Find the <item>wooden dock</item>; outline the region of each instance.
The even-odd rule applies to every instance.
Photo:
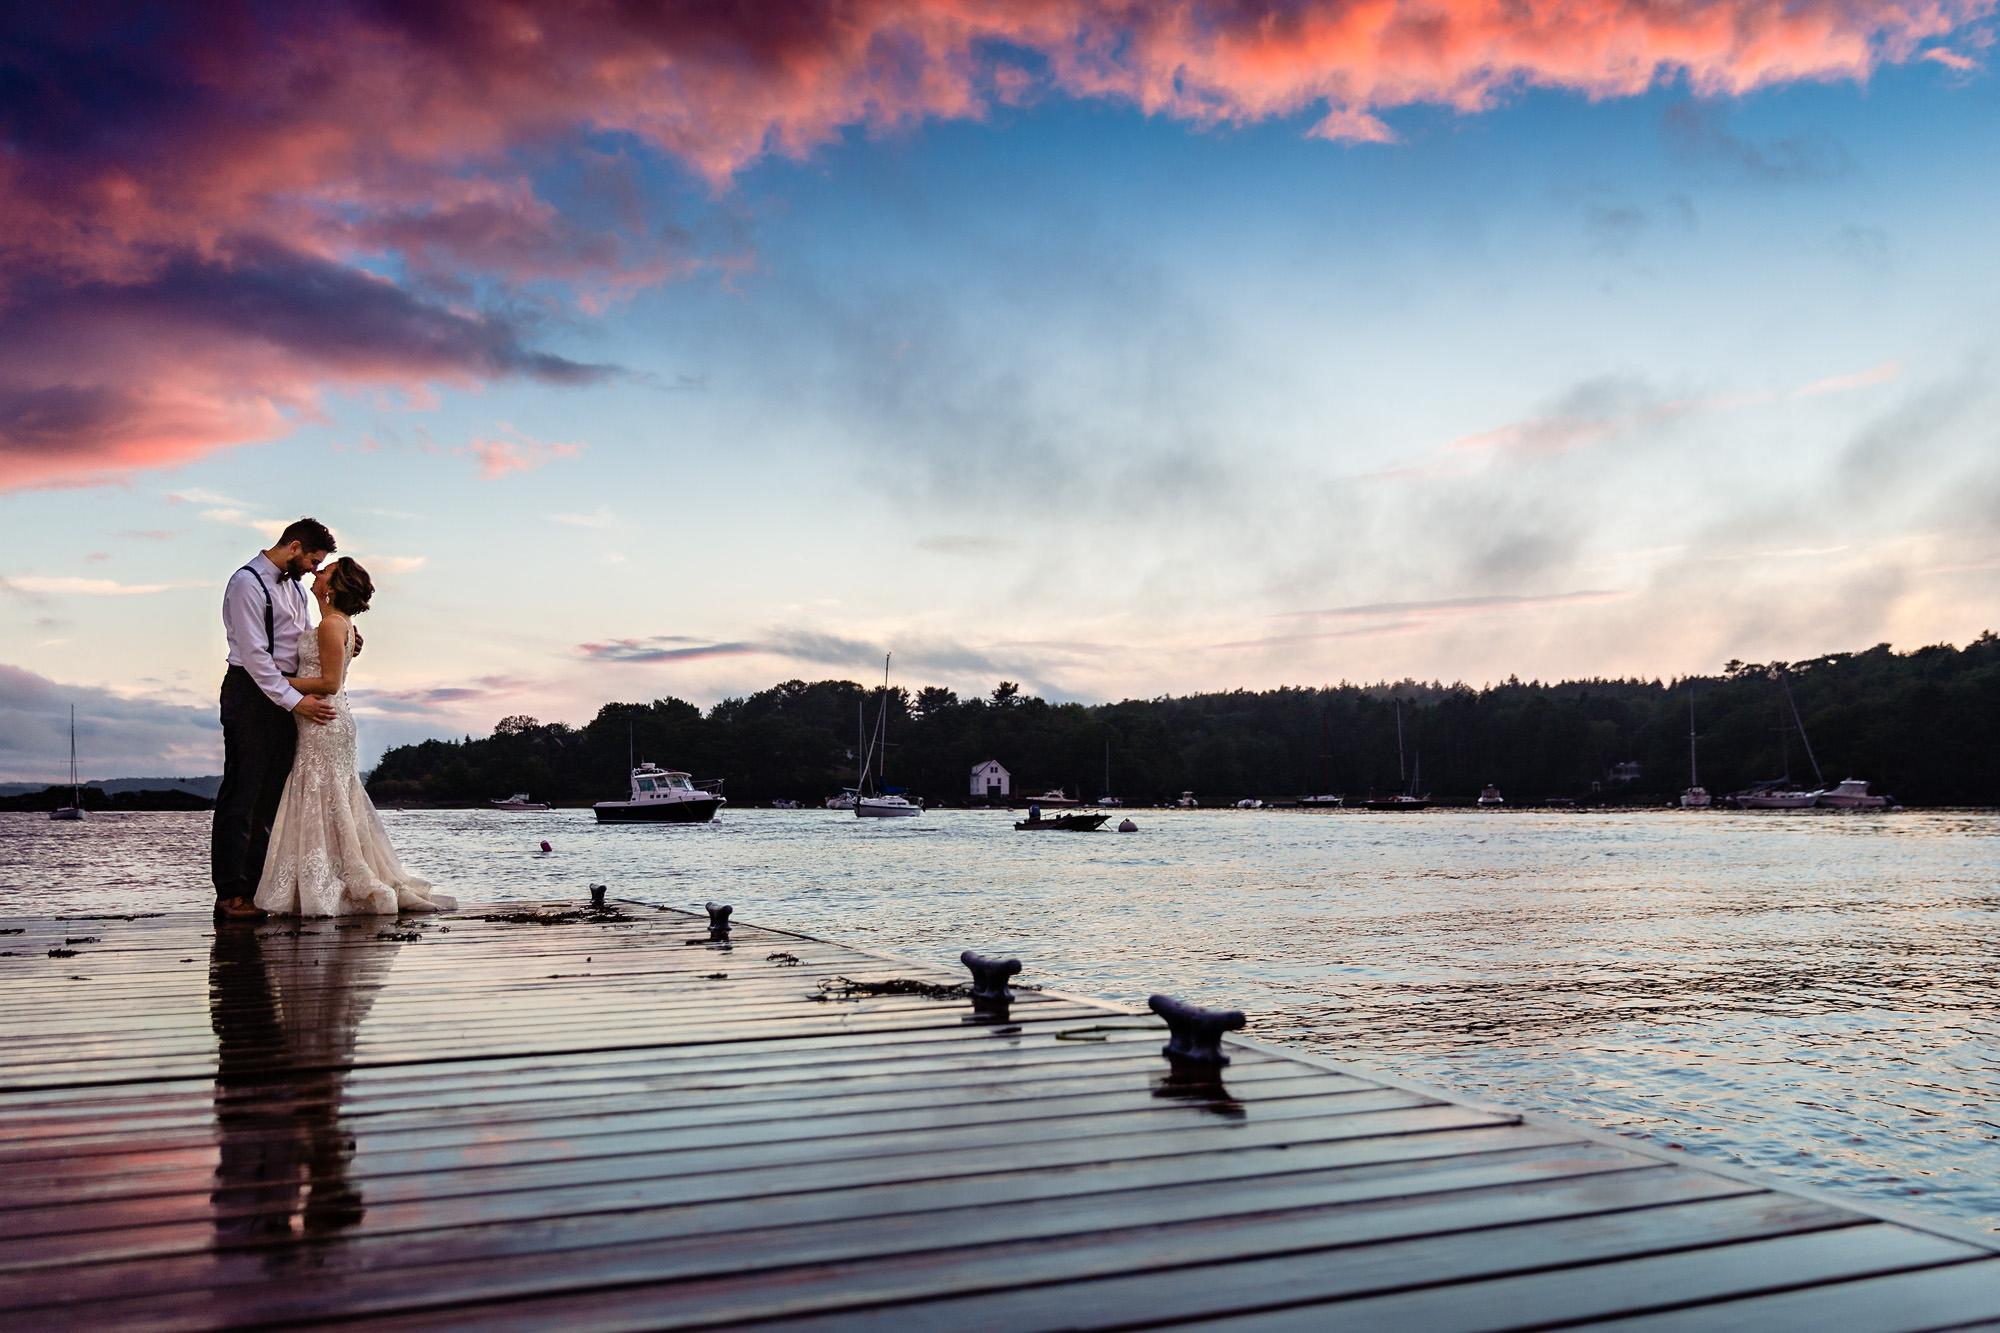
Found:
[[[958,975],[780,931],[737,926],[727,947],[708,942],[705,918],[625,902],[604,910],[516,904],[397,924],[370,918],[216,929],[205,916],[8,921],[0,945],[0,1306],[11,1329],[173,1329],[350,1324],[375,1329],[675,1329],[746,1325],[823,1329],[1310,1329],[1933,1330],[2000,1321],[2000,1246],[1994,1238],[1868,1211],[1576,1126],[1511,1113],[1254,1042],[1236,1042],[1221,1085],[1170,1081],[1157,1019],[1053,993],[1022,991],[1004,1020],[925,994],[828,995],[826,978],[953,985]]]

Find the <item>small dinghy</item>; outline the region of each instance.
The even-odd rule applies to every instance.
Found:
[[[1107,813],[1065,813],[1046,819],[1032,818],[1016,822],[1014,826],[1019,831],[1095,831],[1111,817]]]

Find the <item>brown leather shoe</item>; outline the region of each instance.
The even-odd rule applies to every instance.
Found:
[[[220,920],[252,922],[266,920],[270,914],[263,909],[256,907],[252,901],[239,897],[218,901],[215,910],[215,917]]]

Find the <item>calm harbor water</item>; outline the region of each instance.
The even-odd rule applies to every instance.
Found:
[[[1847,817],[1710,814],[1135,812],[1138,834],[1018,835],[1000,813],[934,811],[912,821],[861,821],[833,811],[740,811],[707,826],[597,827],[588,813],[392,812],[385,817],[410,866],[465,901],[584,896],[589,881],[609,883],[613,896],[691,908],[710,898],[734,903],[738,918],[953,966],[962,947],[1020,955],[1030,982],[1135,1003],[1156,990],[1249,1011],[1254,1034],[1520,1107],[1558,1113],[1800,1181],[1984,1228],[2000,1230],[2000,815],[1932,813]],[[0,815],[0,915],[205,908],[207,815],[150,814],[55,825],[42,816]]]

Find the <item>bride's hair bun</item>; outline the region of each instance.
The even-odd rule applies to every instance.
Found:
[[[350,557],[342,557],[333,563],[330,570],[330,588],[332,605],[342,613],[351,617],[368,610],[374,589],[371,579],[366,570]]]

